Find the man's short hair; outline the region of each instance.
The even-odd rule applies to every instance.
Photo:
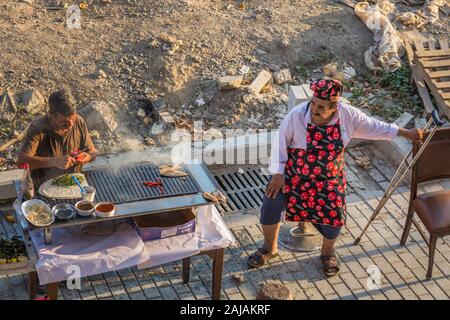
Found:
[[[69,90],[64,88],[54,92],[49,96],[49,112],[54,114],[58,113],[67,116],[73,115],[76,111],[76,102],[74,98]]]

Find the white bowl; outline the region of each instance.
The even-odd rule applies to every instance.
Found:
[[[75,205],[75,209],[76,207],[77,212],[80,216],[87,217],[92,215],[95,209],[95,205],[91,202],[87,200],[80,200],[82,201],[78,201]],[[92,205],[92,209],[90,210],[83,210],[78,208],[78,205],[82,205],[83,204],[90,204]]]
[[[26,201],[21,205],[22,212],[25,217],[29,223],[35,226],[40,227],[45,227],[50,225],[54,222],[55,218],[50,207],[44,202],[42,200],[36,199],[33,199]],[[29,220],[29,219],[28,215],[30,206],[37,205],[35,204],[40,204],[45,206],[46,210],[52,218],[50,223],[46,224],[35,224]]]
[[[95,213],[97,217],[104,218],[110,217],[114,215],[115,211],[115,206],[113,203],[109,202],[99,202],[95,207]],[[112,205],[113,207],[113,209],[112,210],[108,212],[98,211],[98,207],[102,205]]]

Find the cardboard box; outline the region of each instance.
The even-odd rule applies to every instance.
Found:
[[[184,234],[195,232],[196,222],[196,217],[192,210],[179,210],[181,211],[165,212],[136,217],[133,218],[136,229],[143,241],[148,241],[161,239]]]
[[[26,177],[26,171],[22,169],[17,169],[15,170],[0,172],[0,200],[8,200],[16,198],[18,196],[15,185],[14,186],[15,181],[19,181],[22,184]]]

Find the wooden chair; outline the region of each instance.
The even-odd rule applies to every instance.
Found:
[[[412,169],[411,195],[407,217],[400,244],[404,245],[407,239],[412,223],[416,226],[419,232],[429,247],[429,264],[426,278],[431,279],[437,239],[446,235],[450,235],[450,190],[447,190],[417,195],[417,184],[439,179],[450,178],[450,128],[442,128],[437,130],[432,139]],[[413,218],[415,211],[430,234],[430,239],[428,240],[423,231]],[[416,154],[420,146],[417,141],[413,147],[413,155]]]

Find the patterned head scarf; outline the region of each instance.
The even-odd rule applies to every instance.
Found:
[[[323,79],[312,82],[310,85],[310,89],[314,92],[314,96],[320,99],[333,101],[334,102],[338,100],[341,95],[343,91],[343,85],[339,80],[335,79]]]

